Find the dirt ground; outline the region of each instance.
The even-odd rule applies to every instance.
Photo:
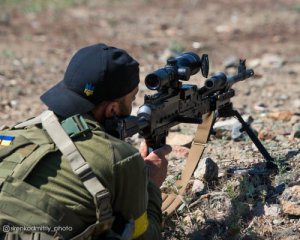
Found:
[[[237,95],[233,100],[234,105],[242,114],[251,115],[255,120],[253,124],[261,139],[272,155],[280,159],[288,160],[292,168],[287,175],[271,173],[267,176],[235,175],[229,177],[223,173],[233,166],[248,167],[265,161],[248,139],[236,142],[230,139],[230,132],[224,132],[224,137],[213,137],[205,154],[213,159],[219,166],[219,180],[205,189],[205,194],[221,197],[217,201],[220,206],[219,213],[223,216],[219,219],[211,206],[205,205],[205,201],[179,212],[166,220],[164,239],[300,239],[300,225],[299,216],[291,216],[282,212],[277,214],[255,213],[258,206],[265,208],[279,204],[280,194],[269,192],[270,188],[274,189],[280,184],[275,180],[283,176],[285,186],[299,181],[300,139],[296,134],[300,119],[300,44],[300,3],[296,0],[233,0],[213,0],[209,1],[193,0],[182,1],[132,0],[106,0],[100,1],[93,0],[61,9],[50,8],[39,11],[24,11],[18,7],[2,8],[0,15],[0,125],[10,125],[39,113],[45,108],[38,98],[44,91],[62,79],[67,64],[74,52],[84,46],[101,42],[125,49],[141,63],[141,77],[140,92],[136,101],[135,109],[143,103],[144,93],[150,93],[142,83],[145,75],[158,68],[163,67],[170,53],[188,51],[192,51],[199,54],[208,53],[210,60],[210,74],[220,71],[231,71],[238,58],[247,59],[247,64],[254,69],[256,76],[235,86]],[[170,135],[169,143],[175,146],[182,144],[179,140],[185,134],[190,141],[192,133],[187,131],[193,127],[184,126]],[[240,192],[242,183],[254,188],[250,199],[249,190],[245,196]],[[204,78],[197,73],[190,81],[202,87]],[[202,216],[202,220],[194,216],[196,211]],[[182,157],[179,153],[175,153],[174,159]],[[231,211],[225,208],[229,203]],[[236,212],[231,209],[242,210]]]

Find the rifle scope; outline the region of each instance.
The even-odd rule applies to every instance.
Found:
[[[187,52],[182,54],[175,58],[169,58],[165,67],[157,70],[152,73],[148,74],[145,79],[145,83],[148,89],[162,91],[168,88],[172,88],[175,89],[179,87],[179,83],[178,80],[183,80],[188,81],[191,75],[196,74],[201,68],[202,75],[207,77],[209,69],[209,65],[208,56],[204,53],[201,59],[197,54],[191,52]]]

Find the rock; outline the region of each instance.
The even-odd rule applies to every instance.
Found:
[[[244,133],[240,131],[242,127],[241,123],[236,119],[234,118],[233,118],[223,121],[216,122],[214,125],[214,129],[216,133],[216,137],[218,138],[222,138],[225,130],[231,131],[231,138],[234,140],[240,140],[243,136]],[[246,123],[250,124],[253,122],[253,118],[252,117],[248,115],[246,115],[242,116],[242,117]]]
[[[291,136],[293,138],[300,138],[300,123],[297,123],[293,126]]]
[[[255,105],[254,108],[256,111],[261,112],[266,112],[268,109],[267,105],[266,105],[263,103],[259,103]]]
[[[289,99],[291,97],[287,96],[289,95],[283,94],[281,95],[277,98],[275,99],[280,100],[281,100],[285,101]]]
[[[274,225],[279,225],[284,224],[284,220],[282,219],[277,219],[273,220],[273,222]]]
[[[285,62],[285,60],[279,56],[274,54],[264,54],[262,57],[261,62],[261,66],[265,68],[279,68],[283,66]]]
[[[300,204],[299,206],[300,198],[300,187],[299,185],[295,185],[286,189],[285,190],[282,195],[280,201],[282,205],[282,209],[285,214],[293,215],[296,216],[300,216]]]
[[[225,25],[220,25],[216,27],[215,30],[217,33],[230,33],[234,31],[234,30],[231,26]]]
[[[296,99],[292,101],[292,104],[294,108],[296,108],[300,109],[300,99]]]
[[[258,137],[259,139],[264,141],[265,140],[273,140],[275,137],[275,135],[270,132],[265,130],[261,130],[260,132],[259,130]]]
[[[191,190],[193,194],[194,193],[197,196],[199,196],[203,194],[204,194],[205,190],[205,185],[201,180],[197,179],[195,179]]]
[[[281,209],[279,205],[280,204],[273,204],[269,206],[265,205],[264,207],[264,211],[266,216],[271,216],[276,217],[281,213]]]
[[[217,179],[218,175],[218,165],[210,158],[202,158],[198,164],[198,165],[194,173],[194,177],[200,179],[200,180],[204,180],[208,182]]]
[[[248,62],[247,64],[249,68],[254,68],[258,67],[261,63],[261,59],[253,59],[249,61]]]
[[[18,105],[18,101],[16,100],[12,100],[9,102],[9,106],[12,108],[14,108]]]
[[[231,136],[232,139],[236,141],[241,140],[243,136],[243,132],[240,131],[242,127],[242,126],[240,122],[236,122],[232,127]]]
[[[187,158],[189,153],[189,148],[181,146],[179,146],[175,145],[177,146],[172,146],[172,151],[176,156],[177,154],[178,158]]]
[[[199,50],[199,49],[203,49],[205,46],[205,44],[201,42],[193,42],[192,45],[193,48]]]
[[[273,119],[275,120],[290,121],[293,115],[293,113],[289,111],[281,111],[279,112],[274,112],[270,113],[267,115],[268,117]]]
[[[291,125],[295,125],[296,123],[300,123],[300,116],[296,115],[294,115],[292,116],[290,121]]]
[[[219,128],[228,130],[232,130],[233,125],[240,122],[235,118],[230,118],[230,119],[223,121],[219,121],[214,124],[214,128],[217,129]],[[242,117],[244,120],[246,122],[250,124],[253,122],[253,118],[251,116],[247,115],[243,115]]]
[[[193,140],[194,136],[194,134],[191,134],[189,135],[176,132],[170,132],[168,135],[167,140],[167,144],[172,145],[184,145],[189,143]]]

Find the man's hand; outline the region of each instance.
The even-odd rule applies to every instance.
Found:
[[[170,153],[172,150],[171,146],[167,145],[155,150],[148,155],[148,147],[146,143],[142,142],[140,149],[141,156],[143,157],[145,162],[149,167],[149,176],[150,180],[156,184],[159,188],[161,186],[167,175],[167,171],[168,161],[165,156]]]

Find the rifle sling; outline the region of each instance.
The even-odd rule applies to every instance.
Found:
[[[202,124],[198,125],[194,140],[191,146],[187,160],[184,169],[182,170],[181,179],[177,180],[175,184],[178,190],[178,193],[162,193],[162,201],[163,199],[162,207],[162,211],[168,215],[174,212],[177,208],[183,201],[183,197],[188,183],[197,165],[200,160],[206,146],[210,132],[214,117],[214,111],[204,115]]]

